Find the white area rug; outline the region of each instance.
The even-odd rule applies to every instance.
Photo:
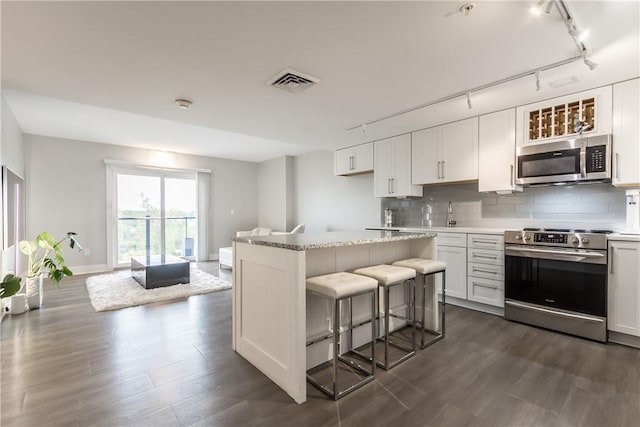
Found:
[[[96,312],[112,310],[158,302],[185,298],[192,295],[202,294],[231,288],[232,284],[193,267],[190,271],[190,283],[151,289],[145,289],[132,278],[130,270],[123,270],[115,273],[89,277],[86,281],[86,285],[92,305]]]

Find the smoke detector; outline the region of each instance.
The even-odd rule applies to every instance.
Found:
[[[189,109],[192,104],[192,101],[185,99],[183,99],[179,98],[175,100],[175,102],[178,107],[179,108],[185,110]]]
[[[314,77],[290,68],[285,68],[265,82],[265,84],[269,85],[292,92],[300,92],[314,85],[320,81],[319,79]]]

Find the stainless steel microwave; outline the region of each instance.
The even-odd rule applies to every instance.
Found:
[[[597,182],[607,182],[611,180],[611,135],[599,135],[597,136],[581,137],[560,141],[519,147],[516,152],[516,183],[520,185],[540,185],[566,183]]]

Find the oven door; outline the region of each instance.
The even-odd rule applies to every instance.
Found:
[[[555,249],[518,246],[505,246],[505,299],[602,317],[606,317],[607,297],[607,280],[606,251],[597,251],[553,250]]]

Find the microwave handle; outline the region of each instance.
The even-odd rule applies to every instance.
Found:
[[[580,172],[581,178],[586,178],[586,147],[587,146],[583,145],[580,150]]]

